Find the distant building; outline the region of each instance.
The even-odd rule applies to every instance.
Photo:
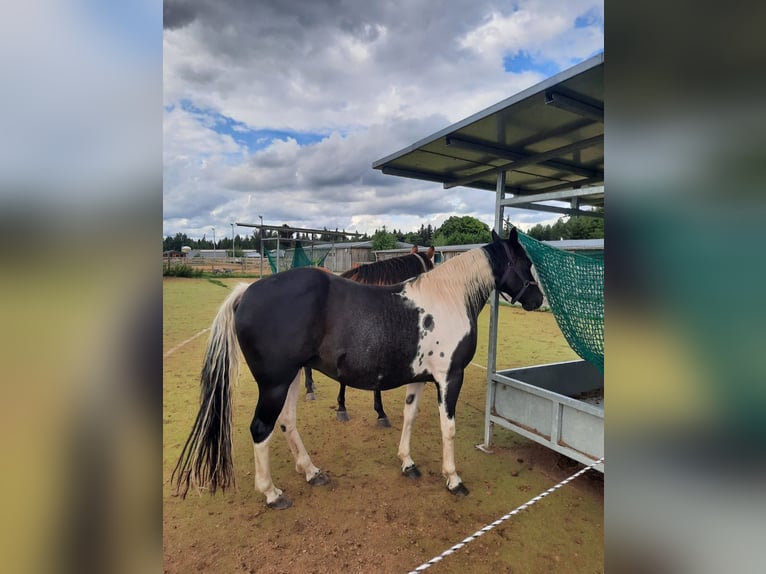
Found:
[[[317,261],[326,255],[323,266],[336,273],[341,273],[358,265],[377,261],[376,254],[372,249],[372,240],[367,241],[334,243],[306,244],[302,247],[307,256],[313,261]],[[397,248],[401,249],[404,253],[408,253],[413,244],[402,242],[397,242]],[[287,254],[288,259],[292,260],[294,249],[290,248]]]
[[[223,258],[227,257],[227,251],[224,249],[196,249],[190,251],[186,256],[189,258],[199,258],[199,257],[207,259]]]

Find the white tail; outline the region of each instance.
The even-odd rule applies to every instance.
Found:
[[[185,497],[191,485],[214,492],[219,488],[224,489],[235,484],[233,467],[232,444],[232,386],[238,380],[239,364],[239,354],[234,319],[234,314],[243,293],[250,285],[240,282],[221,306],[212,324],[200,378],[201,390],[200,408],[191,432],[185,444],[170,481],[175,481],[177,494]]]

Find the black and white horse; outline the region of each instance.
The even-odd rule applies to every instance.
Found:
[[[343,272],[340,276],[360,283],[376,285],[389,285],[398,283],[433,269],[433,262],[434,248],[430,246],[425,253],[419,252],[417,246],[413,246],[409,255],[402,256],[361,265]],[[377,425],[381,427],[390,427],[390,423],[383,407],[380,389],[374,389],[374,409],[377,414]],[[337,414],[337,419],[344,422],[349,420],[345,402],[346,384],[341,382],[337,401],[338,405]],[[308,400],[315,399],[312,371],[311,367],[304,367],[306,394]]]
[[[469,493],[456,471],[454,448],[456,406],[465,369],[474,355],[477,339],[477,318],[493,289],[509,295],[527,310],[538,309],[544,298],[531,273],[531,264],[513,228],[507,241],[493,233],[493,242],[455,257],[430,272],[393,286],[367,286],[311,268],[299,268],[267,277],[249,285],[239,285],[224,302],[213,322],[201,374],[202,396],[200,410],[172,475],[178,493],[184,497],[192,484],[213,491],[233,485],[231,387],[237,379],[239,347],[259,387],[259,396],[250,428],[255,454],[255,488],[265,495],[268,507],[282,509],[293,504],[272,481],[268,446],[276,425],[284,434],[294,458],[296,470],[313,486],[329,483],[329,476],[313,464],[296,428],[296,408],[300,385],[300,369],[307,365],[340,382],[359,389],[384,390],[408,384],[398,453],[404,475],[415,477],[421,475],[410,455],[410,439],[424,382],[435,381],[443,442],[442,470],[449,492],[462,495]]]

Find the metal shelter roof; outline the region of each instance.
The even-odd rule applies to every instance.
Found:
[[[249,227],[256,228],[260,230],[268,230],[288,233],[306,233],[314,235],[331,235],[339,237],[344,237],[349,236],[358,237],[363,234],[356,232],[337,231],[327,230],[326,229],[322,230],[307,228],[292,227],[285,225],[280,226],[274,225],[257,224],[251,223],[236,222],[235,225],[243,227]],[[287,240],[288,238],[281,238]]]
[[[579,209],[584,205],[600,207],[604,206],[604,135],[603,84],[604,54],[601,53],[542,82],[373,163],[372,167],[388,174],[443,183],[445,189],[460,186],[497,191],[499,172],[505,172],[505,197],[502,201],[503,206],[569,214],[590,214]],[[553,200],[569,202],[569,206],[547,205],[540,202]]]

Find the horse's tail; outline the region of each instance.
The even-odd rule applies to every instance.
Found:
[[[250,286],[242,282],[234,289],[221,306],[212,324],[201,374],[201,404],[192,430],[184,446],[170,481],[175,482],[177,494],[185,498],[190,486],[194,485],[198,488],[208,488],[214,493],[217,488],[224,489],[235,484],[232,450],[232,385],[236,383],[238,377],[239,353],[234,321],[234,314],[244,291]]]

